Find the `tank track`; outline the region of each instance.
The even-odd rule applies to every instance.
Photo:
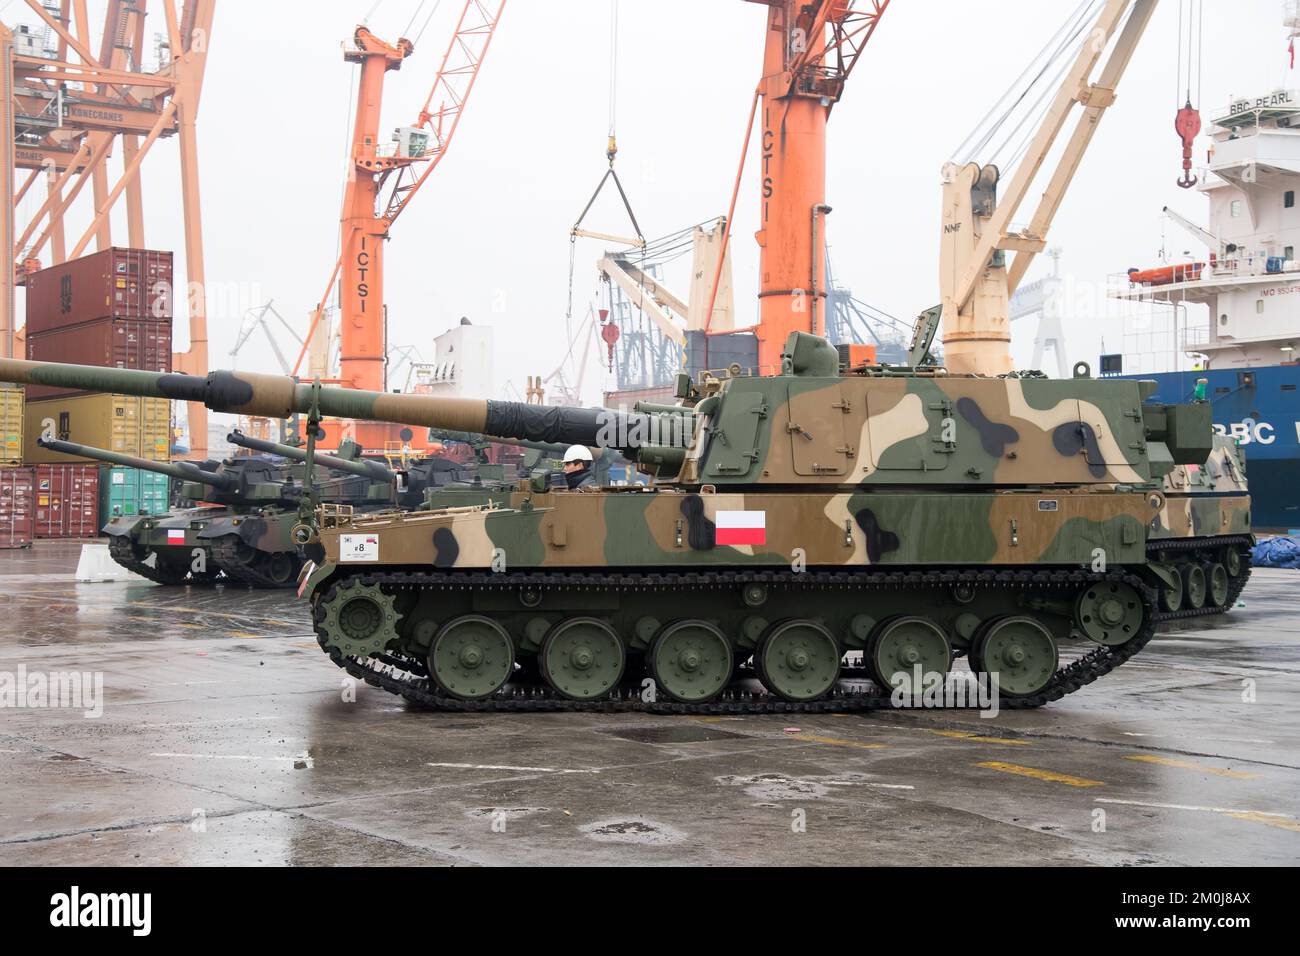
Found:
[[[1227,599],[1222,606],[1208,606],[1198,609],[1184,609],[1174,612],[1159,610],[1156,616],[1156,624],[1172,621],[1225,614],[1235,606],[1252,573],[1252,549],[1255,542],[1251,535],[1237,535],[1211,538],[1174,539],[1148,542],[1147,548],[1149,555],[1161,552],[1193,551],[1203,548],[1219,550],[1225,547],[1239,547],[1242,563],[1241,573],[1232,583]]]
[[[203,578],[196,578],[187,570],[183,572],[173,571],[159,559],[152,568],[137,556],[134,546],[128,537],[114,536],[109,538],[110,557],[118,564],[126,569],[158,584],[169,586],[180,586],[188,584],[210,586],[216,583],[215,579]]]
[[[1250,535],[1149,543],[1148,551],[1181,551],[1238,546],[1244,562],[1223,606],[1160,612],[1153,589],[1134,574],[1123,572],[1095,573],[1080,571],[985,571],[841,572],[796,575],[788,572],[701,572],[694,574],[650,574],[515,572],[504,574],[472,573],[378,573],[361,576],[361,583],[403,590],[428,588],[599,588],[672,590],[685,588],[734,589],[751,583],[815,589],[876,589],[967,586],[1033,589],[1082,586],[1103,581],[1127,583],[1141,595],[1147,613],[1142,631],[1119,648],[1099,646],[1060,668],[1041,692],[1029,697],[1002,697],[998,706],[1010,709],[1035,709],[1074,693],[1128,661],[1148,644],[1161,622],[1227,613],[1235,605],[1250,577]],[[714,701],[696,704],[642,700],[637,686],[622,686],[605,700],[578,702],[561,697],[542,682],[510,682],[492,697],[471,702],[445,696],[430,679],[424,662],[403,654],[383,653],[363,661],[330,647],[324,627],[325,605],[335,595],[333,585],[314,605],[313,623],[321,649],[349,675],[427,709],[455,712],[584,712],[722,715],[749,714],[817,714],[859,712],[894,708],[889,691],[875,686],[864,669],[844,669],[837,689],[819,701],[792,703],[770,694],[755,680],[736,681]],[[868,690],[849,689],[848,684],[867,683]],[[744,669],[738,675],[753,678],[752,670]]]
[[[259,570],[256,561],[252,562],[245,561],[240,554],[241,540],[238,535],[232,534],[211,539],[213,560],[231,582],[245,585],[260,589],[282,589],[296,585],[296,573],[288,583],[279,583]]]
[[[1104,676],[1140,651],[1155,634],[1155,593],[1141,578],[1125,572],[1027,571],[1000,570],[975,572],[948,571],[795,573],[783,572],[656,574],[512,572],[503,574],[379,573],[360,576],[361,583],[401,589],[437,587],[456,588],[509,589],[522,587],[677,591],[685,588],[734,589],[753,583],[814,590],[837,589],[873,590],[964,586],[1025,590],[1082,587],[1090,583],[1115,582],[1131,585],[1142,598],[1146,611],[1142,631],[1120,647],[1095,646],[1090,652],[1060,668],[1042,691],[1030,697],[1002,698],[1000,707],[1029,710],[1056,701]],[[638,687],[622,686],[608,699],[578,702],[563,698],[544,685],[507,685],[490,698],[466,702],[443,695],[429,678],[423,662],[403,655],[383,654],[363,661],[330,647],[324,627],[325,605],[335,595],[333,586],[315,604],[314,622],[319,644],[332,660],[354,677],[425,708],[443,711],[486,712],[568,711],[714,715],[857,712],[893,708],[890,691],[874,686],[864,671],[846,670],[832,694],[815,701],[795,704],[771,695],[764,689],[734,684],[714,701],[696,704],[642,700]],[[845,685],[861,681],[870,687],[859,691]]]

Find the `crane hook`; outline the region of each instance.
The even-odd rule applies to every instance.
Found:
[[[1175,130],[1183,142],[1183,176],[1177,183],[1181,188],[1189,189],[1197,185],[1199,179],[1191,174],[1194,143],[1202,128],[1201,118],[1198,110],[1193,107],[1189,99],[1184,107],[1177,112],[1175,123]]]

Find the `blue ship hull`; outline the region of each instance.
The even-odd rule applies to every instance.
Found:
[[[1122,377],[1157,381],[1158,390],[1151,400],[1172,403],[1192,401],[1198,379],[1206,378],[1217,431],[1237,439],[1245,449],[1249,487],[1252,500],[1252,522],[1256,530],[1290,532],[1300,530],[1300,367],[1291,365],[1127,376]]]

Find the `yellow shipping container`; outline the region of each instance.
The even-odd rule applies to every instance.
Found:
[[[55,438],[153,460],[168,460],[170,456],[171,404],[170,400],[107,394],[90,394],[28,402],[25,409],[24,450],[26,464],[66,463],[91,460],[63,455],[40,448],[36,441],[47,428]]]
[[[0,385],[0,465],[21,465],[23,457],[24,390],[19,386]]]

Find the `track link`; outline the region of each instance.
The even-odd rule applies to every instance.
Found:
[[[1240,575],[1233,580],[1227,599],[1222,606],[1208,606],[1198,609],[1183,609],[1175,612],[1157,611],[1156,624],[1192,618],[1222,615],[1234,608],[1252,573],[1252,549],[1255,542],[1253,537],[1248,535],[1236,535],[1216,538],[1179,539],[1149,542],[1147,546],[1148,554],[1154,555],[1160,552],[1181,552],[1201,550],[1219,551],[1227,547],[1237,547],[1241,556],[1242,568]]]
[[[540,588],[678,591],[685,589],[731,590],[753,583],[810,591],[945,588],[959,585],[1022,591],[1074,589],[1101,582],[1125,583],[1142,597],[1145,613],[1143,629],[1121,647],[1097,647],[1057,670],[1044,690],[1030,697],[1002,697],[999,706],[1011,709],[1035,709],[1079,690],[1127,661],[1150,641],[1155,631],[1155,592],[1133,573],[1115,572],[990,570],[977,572],[931,571],[862,571],[804,574],[788,572],[701,572],[693,574],[565,573],[542,572],[482,573],[379,573],[362,575],[361,582],[396,589],[487,589]],[[564,699],[545,686],[508,684],[494,696],[478,701],[459,701],[443,695],[428,677],[423,662],[401,654],[386,653],[362,661],[330,647],[324,627],[325,605],[334,595],[333,586],[313,604],[318,642],[334,662],[354,677],[426,708],[444,711],[485,712],[565,711],[570,712],[631,712],[711,715],[857,712],[893,708],[890,690],[877,687],[861,672],[849,672],[827,698],[805,703],[786,702],[747,682],[734,684],[716,700],[698,704],[643,700],[638,687],[621,687],[608,699],[583,703]]]
[[[255,558],[251,561],[245,559],[241,554],[241,540],[238,535],[233,534],[211,539],[213,561],[232,582],[260,589],[282,589],[296,585],[296,571],[286,583],[278,582],[261,571]]]
[[[216,582],[201,579],[191,580],[191,573],[187,570],[175,570],[158,556],[154,566],[150,566],[138,557],[135,547],[128,537],[120,536],[111,536],[109,540],[110,557],[121,566],[130,571],[156,583],[168,586],[180,586],[188,584],[210,585]]]

